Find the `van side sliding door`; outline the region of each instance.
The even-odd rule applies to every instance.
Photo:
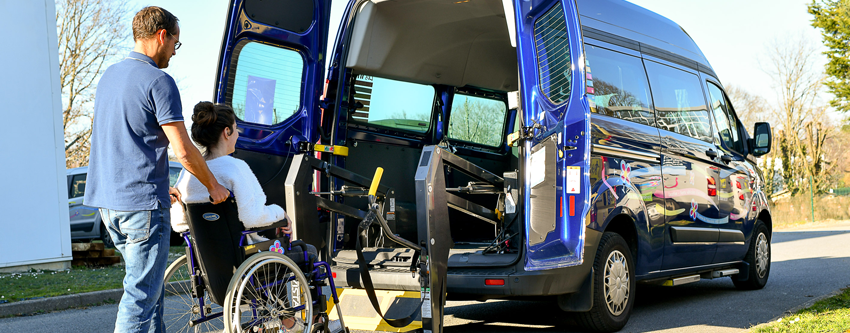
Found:
[[[589,184],[584,174],[589,170],[589,117],[585,96],[583,54],[577,10],[574,0],[545,0],[533,1],[513,0],[517,31],[517,57],[519,62],[522,127],[535,127],[533,140],[525,140],[520,160],[523,187],[526,255],[525,270],[542,270],[582,264],[585,220],[589,205]]]
[[[644,54],[644,62],[650,82],[663,148],[663,159],[662,163],[667,237],[664,237],[665,246],[662,270],[711,264],[715,254],[718,234],[716,225],[728,223],[728,217],[722,215],[717,198],[717,188],[721,163],[720,154],[713,142],[711,121],[699,76],[692,70],[660,60],[649,60]]]

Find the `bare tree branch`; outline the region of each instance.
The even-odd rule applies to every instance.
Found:
[[[60,61],[60,85],[62,90],[63,108],[63,125],[65,136],[66,167],[70,168],[87,165],[90,141],[93,104],[97,81],[105,68],[105,64],[112,62],[122,51],[119,46],[132,35],[127,22],[129,21],[127,0],[56,0],[56,15]]]

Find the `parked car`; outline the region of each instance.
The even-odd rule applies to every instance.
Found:
[[[448,261],[447,298],[456,300],[519,299],[556,296],[561,310],[578,313],[579,322],[593,331],[617,331],[627,323],[634,304],[636,282],[678,285],[706,278],[730,277],[739,289],[762,289],[770,273],[771,207],[763,192],[764,179],[754,159],[769,152],[772,134],[768,123],[756,123],[752,138],[740,121],[718,77],[693,39],[677,23],[629,2],[614,0],[469,0],[351,0],[344,12],[333,50],[326,50],[330,1],[261,2],[254,0],[231,0],[217,74],[216,101],[233,106],[241,132],[234,156],[246,161],[257,175],[270,202],[285,206],[283,181],[293,154],[311,152],[310,143],[320,142],[346,147],[347,156],[320,155],[325,162],[370,177],[378,166],[385,169],[381,183],[394,187],[393,216],[386,217],[397,236],[416,241],[425,204],[417,201],[417,167],[430,163],[422,150],[435,145],[474,166],[485,169],[492,182],[479,193],[469,183],[479,179],[450,166],[445,168],[445,187],[455,198],[448,215],[453,246]],[[359,220],[336,213],[317,227],[294,224],[299,239],[311,239],[331,257],[337,287],[363,287],[354,251]],[[397,246],[395,256],[369,262],[373,283],[377,289],[419,291],[420,282],[403,267],[413,253]],[[321,194],[339,202],[342,185],[350,185],[333,177],[315,177],[315,186]],[[395,247],[376,231],[365,240],[368,247]],[[345,197],[344,204],[366,208],[366,198]],[[327,57],[327,82],[323,65]]]
[[[88,166],[84,166],[67,170],[68,199],[71,234],[72,241],[86,241],[96,239],[102,240],[107,247],[115,247],[103,223],[101,223],[101,217],[96,208],[83,205],[83,199],[85,191]],[[169,162],[169,177],[170,185],[173,186],[176,182],[182,167],[178,162]],[[183,240],[178,233],[172,232],[171,239],[171,245],[173,246],[182,244]]]

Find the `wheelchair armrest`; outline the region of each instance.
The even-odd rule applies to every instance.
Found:
[[[256,232],[275,229],[288,226],[289,224],[288,220],[285,220],[285,219],[268,226],[264,226],[252,228],[247,228],[246,231],[256,231]]]

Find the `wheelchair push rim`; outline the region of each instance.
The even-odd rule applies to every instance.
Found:
[[[231,332],[253,332],[254,327],[266,330],[276,328],[283,328],[287,325],[292,325],[294,320],[300,320],[304,326],[303,331],[310,332],[312,325],[313,310],[310,290],[308,281],[298,266],[289,257],[273,252],[263,252],[250,257],[238,268],[232,279],[228,288],[225,303],[224,325]]]

